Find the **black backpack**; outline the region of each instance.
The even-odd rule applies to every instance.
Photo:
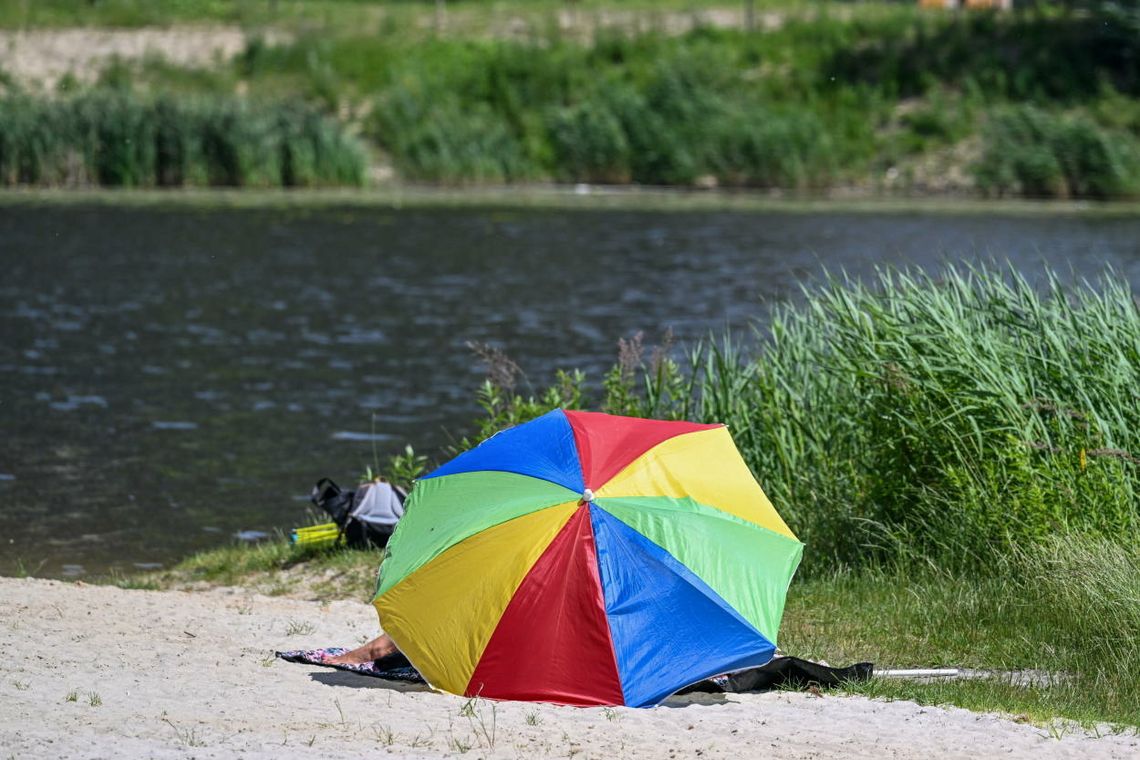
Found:
[[[366,483],[357,491],[343,491],[328,477],[318,481],[311,494],[313,504],[325,511],[339,527],[341,537],[350,548],[385,547],[395,527],[395,522],[402,513],[402,507],[407,495],[402,488],[379,481],[375,483]],[[381,521],[359,511],[369,489],[376,485],[389,486],[400,507],[393,520],[390,516]]]

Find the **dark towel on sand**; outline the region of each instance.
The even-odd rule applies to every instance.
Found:
[[[812,686],[832,687],[848,681],[866,681],[873,675],[872,663],[858,663],[846,668],[834,668],[793,657],[778,657],[762,666],[708,679],[682,689],[678,694],[701,693],[733,693],[769,690],[782,687],[805,688]],[[323,649],[276,652],[276,656],[287,661],[324,666],[357,673],[362,675],[411,683],[425,683],[423,678],[401,652],[363,665],[344,665],[327,663],[325,659],[345,653],[346,648],[332,647]]]
[[[873,664],[865,662],[855,664],[845,668],[835,668],[794,657],[781,656],[774,659],[762,666],[704,680],[680,690],[677,694],[702,693],[734,693],[771,690],[782,687],[804,689],[814,686],[821,687],[835,687],[845,682],[866,681],[873,676]]]
[[[361,665],[335,664],[326,662],[327,658],[338,656],[349,650],[342,647],[331,647],[323,649],[280,651],[275,652],[277,657],[287,661],[317,665],[390,680],[412,683],[425,683],[423,678],[402,653],[398,652],[381,659]]]

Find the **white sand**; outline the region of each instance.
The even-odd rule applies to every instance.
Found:
[[[465,752],[470,757],[531,758],[535,757],[786,758],[813,757],[1139,757],[1140,739],[1134,733],[1097,738],[1069,727],[1058,740],[1043,729],[991,715],[842,696],[778,693],[675,699],[658,709],[582,709],[520,703],[478,703],[468,718],[463,699],[349,674],[271,659],[273,650],[359,643],[376,633],[372,607],[354,602],[318,603],[250,595],[243,591],[145,592],[41,580],[0,579],[0,757],[286,757],[435,756]]]

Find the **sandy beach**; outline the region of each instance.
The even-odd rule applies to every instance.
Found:
[[[273,659],[273,650],[356,644],[375,634],[375,614],[368,604],[340,601],[327,604],[253,595],[245,591],[150,592],[32,579],[0,579],[0,650],[4,662],[0,693],[0,753],[5,757],[142,757],[249,758],[467,755],[473,757],[848,757],[1019,757],[1126,758],[1140,754],[1140,738],[1133,733],[1101,736],[1068,725],[1054,731],[993,715],[844,696],[784,692],[672,699],[658,709],[583,709],[534,704],[475,702],[426,690]]]

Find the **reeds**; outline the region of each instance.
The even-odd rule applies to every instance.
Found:
[[[905,666],[952,664],[1011,673],[1028,669],[1049,687],[1020,685],[1007,676],[935,685],[880,682],[850,687],[868,694],[985,709],[1131,724],[1140,719],[1140,636],[1140,310],[1127,282],[1110,270],[1097,280],[1066,284],[1050,270],[1032,278],[996,266],[948,267],[934,274],[883,270],[867,281],[832,276],[773,309],[755,333],[697,345],[679,359],[672,357],[668,338],[654,350],[637,335],[619,342],[619,360],[603,379],[600,405],[585,395],[581,375],[526,398],[488,381],[480,392],[480,438],[563,405],[630,415],[727,423],[740,451],[777,508],[806,546],[803,565],[792,590],[783,645],[802,656]]]
[[[808,22],[791,19],[780,29],[760,36],[700,27],[686,34],[602,32],[584,44],[553,32],[516,40],[435,39],[414,44],[301,38],[292,48],[259,54],[297,72],[311,96],[326,100],[330,89],[353,87],[376,94],[366,133],[388,152],[402,177],[443,182],[498,182],[535,179],[581,182],[774,188],[805,192],[854,182],[894,190],[908,189],[917,155],[957,145],[964,165],[980,132],[986,147],[974,175],[983,193],[1120,199],[1137,195],[1138,118],[1119,124],[1121,109],[1098,108],[1108,100],[1132,104],[1140,91],[1137,36],[1092,18],[942,17],[900,8],[846,22],[825,16]]]
[[[1100,128],[1093,120],[1083,116],[1060,116],[1025,105],[996,110],[983,132],[984,152],[974,171],[982,191],[997,195],[1017,194],[1033,197],[1083,197],[1105,199],[1140,195],[1140,147],[1129,133]]]
[[[700,344],[679,361],[643,345],[640,336],[622,341],[619,361],[604,379],[602,407],[614,413],[727,423],[741,452],[781,514],[807,546],[794,598],[809,597],[790,606],[787,644],[802,655],[914,665],[954,663],[1003,671],[1035,669],[1051,681],[1048,689],[1019,686],[1001,678],[936,686],[874,683],[860,688],[868,694],[1009,711],[1029,710],[1040,719],[1060,714],[1083,720],[1135,723],[1140,715],[1140,636],[1140,310],[1127,282],[1110,270],[1097,280],[1066,284],[1049,270],[1032,279],[1007,269],[948,267],[934,274],[883,270],[866,282],[833,276],[774,309],[753,335]],[[565,398],[589,407],[588,398],[548,393],[545,403],[518,399],[495,421],[507,425],[541,413]]]
[[[801,302],[776,308],[755,359],[727,358],[723,349],[712,351],[701,373],[702,416],[727,422],[762,484],[823,565],[863,565],[870,559],[914,559],[954,568],[978,567],[1015,546],[1069,530],[1119,538],[1140,529],[1136,451],[1140,453],[1140,384],[1140,316],[1127,283],[1110,275],[1093,285],[1063,286],[1057,276],[1047,272],[1036,285],[1013,271],[949,268],[937,275],[883,271],[870,284],[837,278],[805,291]]]
[[[365,158],[362,147],[335,121],[300,103],[254,103],[228,97],[151,98],[108,87],[57,101],[16,94],[0,97],[0,185],[74,186],[91,184],[114,187],[256,186],[360,185],[364,180]]]
[[[437,42],[410,50],[398,59],[389,52],[371,51],[383,76],[366,133],[387,151],[404,177],[437,181],[498,182],[547,177],[572,182],[667,184],[707,183],[806,190],[825,186],[837,175],[842,152],[863,155],[870,151],[850,147],[846,127],[858,119],[820,99],[773,104],[766,89],[744,82],[738,72],[747,67],[749,51],[737,34],[708,42],[696,34],[679,40],[649,33],[639,37],[612,35],[585,46],[554,38],[536,43],[500,42],[487,43]],[[338,50],[314,48],[337,68]]]
[[[1099,282],[1067,286],[1051,271],[1032,282],[1015,272],[992,267],[948,268],[936,274],[881,270],[869,283],[835,276],[772,310],[766,323],[748,341],[738,336],[697,346],[679,363],[661,351],[647,352],[638,337],[623,343],[622,359],[605,378],[602,409],[618,414],[727,423],[744,457],[784,517],[808,547],[803,570],[810,573],[850,567],[924,564],[948,571],[983,571],[1009,552],[1060,535],[1076,534],[1133,541],[1140,524],[1140,315],[1128,284],[1108,272]],[[550,407],[532,403],[535,415]],[[590,404],[578,392],[574,403]]]

